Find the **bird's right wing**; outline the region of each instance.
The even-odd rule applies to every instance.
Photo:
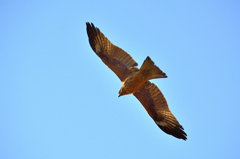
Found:
[[[187,139],[187,134],[185,133],[183,128],[179,123],[175,117],[171,112],[169,108],[166,100],[162,93],[155,84],[151,83],[152,82],[147,81],[144,85],[139,88],[137,92],[133,93],[133,94],[141,103],[144,107],[145,109],[159,127],[162,130],[166,133],[171,135],[177,138],[185,140]]]
[[[109,68],[119,77],[121,81],[124,81],[131,73],[137,69],[138,68],[134,67],[138,65],[130,55],[120,48],[111,43],[98,28],[96,28],[91,22],[91,24],[87,22],[86,24],[87,26],[87,33],[89,38],[89,42],[91,47],[93,50]]]

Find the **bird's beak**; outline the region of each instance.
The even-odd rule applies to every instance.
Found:
[[[121,93],[122,93],[122,89],[120,89],[118,97],[122,96]]]

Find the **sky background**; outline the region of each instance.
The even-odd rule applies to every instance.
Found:
[[[205,158],[232,159],[240,159],[240,115],[240,8],[240,2],[232,0],[215,1],[211,0],[192,1],[188,0],[174,1],[150,0],[146,1],[126,0],[117,1],[107,0],[95,1],[91,0],[27,1],[26,0],[0,1],[0,159],[73,159],[86,158],[111,159],[136,158],[201,159]],[[121,87],[121,83],[117,76],[109,69],[103,63],[90,47],[86,31],[86,22],[92,22],[116,45],[120,47],[130,54],[140,66],[149,55],[155,64],[167,74],[168,78],[150,80],[160,88],[167,100],[171,111],[183,126],[188,136],[188,141],[179,140],[161,131],[146,112],[138,100],[132,95],[125,96],[118,98],[118,93]]]

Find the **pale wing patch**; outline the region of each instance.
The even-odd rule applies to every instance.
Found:
[[[95,52],[98,54],[101,50],[101,46],[98,44],[96,44],[95,47]]]
[[[156,124],[162,126],[167,126],[168,124],[164,121],[155,121]]]

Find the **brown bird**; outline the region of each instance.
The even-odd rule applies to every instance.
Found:
[[[141,103],[145,109],[155,122],[161,130],[168,134],[180,139],[186,140],[188,135],[184,132],[184,128],[180,124],[175,117],[171,112],[169,108],[166,100],[162,93],[155,84],[149,82],[150,79],[161,78],[167,78],[166,74],[159,69],[149,57],[146,58],[139,70],[136,66],[138,65],[130,55],[126,52],[117,46],[116,46],[109,41],[107,37],[106,38],[102,32],[91,23],[91,24],[87,22],[87,33],[89,38],[89,42],[91,47],[95,53],[99,56],[104,63],[106,65],[118,76],[122,82],[122,86],[119,92],[119,97],[124,95],[133,94]]]

